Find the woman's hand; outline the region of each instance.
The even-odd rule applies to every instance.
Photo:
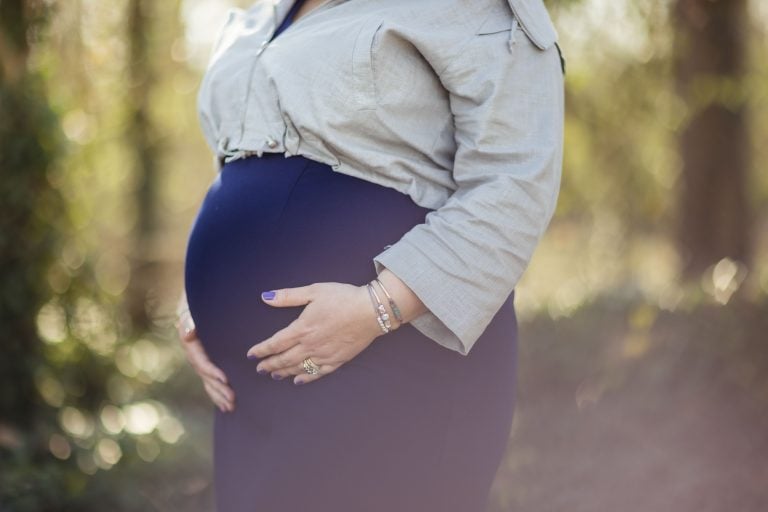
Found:
[[[278,379],[295,375],[294,383],[299,384],[316,380],[332,372],[364,350],[377,337],[382,334],[367,287],[333,282],[323,282],[301,287],[274,290],[274,298],[268,300],[269,292],[261,295],[265,303],[277,307],[306,306],[299,317],[267,339],[251,347],[246,354],[248,358],[262,358],[257,367],[259,373],[272,373],[273,378]],[[303,367],[303,360],[309,356],[320,368],[319,373],[312,375],[306,373]],[[398,328],[397,322],[393,319],[392,328]]]
[[[223,371],[210,361],[197,334],[194,323],[188,310],[182,313],[177,324],[179,335],[189,363],[201,378],[206,392],[214,403],[223,412],[230,412],[234,410],[234,403],[235,395],[233,390],[229,387],[227,378]]]

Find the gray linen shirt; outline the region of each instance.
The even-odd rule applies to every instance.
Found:
[[[248,9],[233,9],[218,38],[197,98],[203,132],[219,163],[271,151],[303,156],[332,166],[334,170],[409,194],[416,204],[434,210],[398,240],[391,240],[372,261],[376,275],[387,267],[421,299],[429,311],[411,321],[413,327],[442,346],[466,356],[519,281],[553,215],[559,193],[562,161],[564,104],[561,65],[555,43],[557,36],[542,0],[329,0],[293,23],[274,42],[268,42],[295,0],[260,0]]]

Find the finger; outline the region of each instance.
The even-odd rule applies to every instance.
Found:
[[[298,340],[309,334],[301,330],[300,324],[297,318],[287,326],[273,334],[273,335],[265,340],[254,345],[248,350],[246,356],[250,359],[260,358],[263,359],[273,354],[277,354],[286,351],[298,343]]]
[[[219,391],[221,395],[225,398],[227,402],[233,404],[235,400],[235,395],[234,391],[231,387],[226,385],[215,379],[209,379],[206,379],[213,387]]]
[[[217,380],[223,384],[228,385],[229,383],[228,379],[225,374],[220,368],[215,365],[205,356],[205,359],[201,363],[201,370],[207,375]]]
[[[336,370],[339,366],[330,365],[326,364],[324,365],[318,365],[320,368],[319,373],[315,374],[309,374],[304,370],[302,365],[301,372],[293,378],[293,383],[298,385],[300,384],[304,384],[315,381],[326,376]]]
[[[206,391],[210,398],[219,409],[223,412],[227,410],[226,401],[216,389],[211,385],[210,381],[203,380],[203,384]]]
[[[313,293],[317,290],[313,283],[307,286],[279,289],[262,292],[261,297],[266,304],[276,307],[286,307],[306,305],[313,299]]]
[[[307,373],[303,365],[303,361],[296,365],[271,372],[272,379],[282,379],[291,376],[322,376],[333,372],[338,366],[327,364],[319,364],[313,357],[313,361],[317,365],[319,369],[317,374],[311,374]]]
[[[225,384],[229,384],[226,374],[218,367],[211,362],[202,344],[199,340],[195,340],[186,345],[187,353],[189,359],[194,368],[201,374],[215,378]]]
[[[234,393],[232,393],[232,399],[229,399],[226,391],[222,389],[221,384],[217,385],[216,381],[212,380],[203,380],[206,384],[208,389],[214,393],[217,399],[217,403],[221,406],[226,410],[230,411],[234,410]]]
[[[274,355],[263,360],[258,364],[256,369],[260,373],[278,372],[282,370],[288,371],[291,368],[302,368],[301,364],[305,358],[310,356],[307,352],[307,348],[300,343],[298,343],[281,353]],[[317,359],[312,359],[318,364]]]

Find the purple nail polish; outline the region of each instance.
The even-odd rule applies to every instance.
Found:
[[[306,382],[302,380],[299,380],[295,381],[296,386],[297,385],[300,385],[305,383]]]
[[[262,369],[257,369],[257,373],[262,374],[260,375],[264,375],[269,372],[265,371],[267,370]]]
[[[272,374],[272,378],[275,380],[280,380],[284,377],[278,374]]]
[[[266,300],[271,300],[275,298],[276,292],[274,291],[269,291],[265,292],[262,292],[261,297]]]
[[[254,354],[248,354],[247,357],[248,359],[252,360],[257,358],[258,357]]]

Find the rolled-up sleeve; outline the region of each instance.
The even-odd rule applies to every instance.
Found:
[[[476,35],[439,74],[442,85],[448,91],[454,121],[456,149],[453,172],[456,189],[443,206],[427,214],[424,223],[414,226],[395,243],[373,258],[376,274],[386,267],[405,283],[429,310],[410,322],[413,327],[446,348],[467,355],[511,293],[522,276],[554,213],[560,188],[563,142],[563,80],[558,52],[553,46],[543,51],[518,31],[515,42],[510,43],[510,33]]]

